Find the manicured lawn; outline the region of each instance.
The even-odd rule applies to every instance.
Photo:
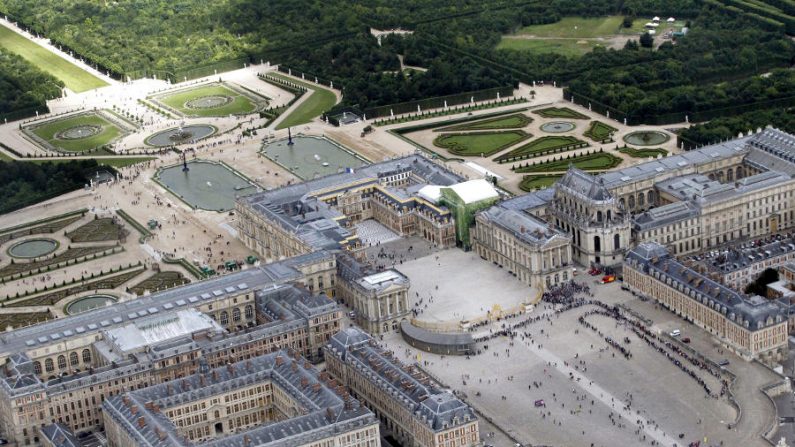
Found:
[[[532,136],[520,130],[515,131],[497,132],[481,132],[444,134],[437,136],[434,140],[433,144],[438,147],[446,149],[453,154],[463,156],[489,156]]]
[[[137,295],[143,295],[147,291],[154,292],[160,290],[164,290],[169,288],[186,284],[190,282],[181,272],[167,271],[162,271],[156,273],[143,281],[129,288],[128,291]]]
[[[581,119],[590,119],[588,116],[566,107],[560,108],[551,107],[533,111],[533,113],[539,114],[541,116],[547,118],[558,118]]]
[[[545,172],[566,171],[571,163],[576,167],[583,170],[606,170],[617,166],[622,162],[621,158],[611,154],[602,152],[579,156],[571,158],[545,162],[516,169],[515,172],[519,173],[536,172]]]
[[[286,117],[280,122],[276,129],[281,129],[295,126],[307,123],[320,116],[326,111],[330,109],[336,104],[337,100],[333,91],[286,76],[275,73],[269,73],[269,75],[299,85],[309,90],[303,95],[310,95]]]
[[[64,82],[67,88],[78,93],[108,85],[106,82],[64,59],[41,46],[32,42],[4,26],[0,26],[0,45],[24,58],[40,69],[51,74]]]
[[[49,143],[63,150],[71,152],[81,152],[105,145],[111,142],[123,133],[116,125],[96,114],[89,113],[46,122],[40,125],[31,126],[28,130]],[[100,126],[102,130],[98,133],[85,138],[73,139],[65,139],[56,137],[57,134],[66,130],[78,126]]]
[[[607,16],[605,17],[565,17],[558,21],[550,24],[534,25],[527,26],[521,29],[517,34],[531,35],[541,37],[582,38],[588,38],[608,36],[619,34],[620,30],[622,26],[623,16]],[[638,19],[633,23],[633,27],[640,25],[642,27],[645,21]]]
[[[598,142],[608,139],[613,132],[617,131],[617,129],[599,121],[592,121],[590,124],[588,129],[584,132],[584,136]]]
[[[474,121],[451,126],[437,129],[435,131],[459,131],[488,130],[513,129],[525,127],[532,122],[532,118],[520,113]]]
[[[519,186],[523,191],[527,191],[529,192],[537,189],[541,189],[546,188],[554,184],[558,180],[560,179],[561,175],[528,175],[524,176]]]
[[[496,49],[500,50],[507,50],[524,51],[536,53],[553,53],[573,57],[581,56],[591,51],[596,47],[603,46],[603,42],[591,39],[533,39],[520,36],[516,37],[510,36],[503,36]]]
[[[186,116],[207,117],[222,117],[230,115],[243,115],[255,112],[257,109],[257,104],[251,98],[221,84],[216,83],[188,89],[181,91],[152,98],[153,102],[159,102],[181,113]],[[231,98],[230,102],[218,106],[202,108],[198,107],[191,107],[187,105],[190,101],[199,100],[204,97],[210,97],[217,96]]]
[[[554,153],[583,147],[587,143],[572,136],[544,136],[523,145],[495,159],[497,161],[503,161],[508,159],[521,157],[525,158],[537,156],[546,153]]]
[[[623,154],[629,155],[630,157],[637,158],[648,158],[652,157],[656,158],[658,155],[662,155],[664,157],[668,155],[668,151],[664,149],[660,148],[648,149],[638,149],[630,147],[623,148],[619,148],[618,151]]]

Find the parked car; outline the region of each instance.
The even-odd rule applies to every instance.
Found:
[[[534,406],[537,407],[545,407],[545,402],[543,399],[539,399],[534,402]]]
[[[724,366],[728,366],[730,363],[728,359],[723,359],[718,362],[718,365],[723,367]]]
[[[616,281],[616,276],[614,275],[606,275],[600,280],[601,284],[606,284],[611,283]]]
[[[675,330],[671,331],[669,335],[672,337],[677,337],[681,335],[681,331],[678,329],[673,329]]]
[[[688,337],[684,337],[682,340],[683,343],[689,344],[691,341],[692,340]]]

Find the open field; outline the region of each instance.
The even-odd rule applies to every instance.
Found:
[[[521,28],[516,34],[521,35],[530,35],[538,37],[569,38],[590,38],[605,37],[620,34],[638,34],[642,32],[645,20],[641,19],[636,19],[631,28],[622,28],[623,16],[607,16],[605,17],[565,17],[558,21],[553,23],[537,25],[532,25]]]
[[[308,89],[305,95],[309,95],[306,99],[287,116],[279,124],[275,129],[281,129],[295,126],[307,123],[320,116],[336,104],[337,100],[333,91],[286,76],[275,73],[269,73],[269,75],[286,81],[300,85]]]
[[[161,103],[186,116],[203,117],[222,117],[230,115],[243,115],[255,112],[258,106],[251,98],[224,85],[216,84],[205,85],[156,96],[151,100]]]
[[[507,131],[503,132],[483,132],[461,133],[442,134],[434,139],[434,145],[440,148],[446,149],[451,153],[455,155],[466,156],[489,156],[532,136],[522,131]]]
[[[587,129],[583,135],[597,142],[600,142],[609,138],[617,129],[604,123],[600,121],[592,121]]]
[[[495,49],[500,49],[531,52],[536,53],[554,53],[572,57],[577,56],[581,56],[591,51],[595,48],[605,46],[603,42],[593,40],[579,39],[556,39],[552,38],[536,39],[532,39],[524,36],[514,37],[508,36],[502,38]]]
[[[577,139],[576,137],[563,135],[564,136],[544,136],[532,141],[517,148],[508,153],[501,156],[495,160],[500,161],[509,160],[513,158],[527,158],[545,154],[561,152],[586,146],[587,144],[581,140]]]
[[[436,132],[451,131],[465,131],[488,130],[514,129],[524,127],[533,121],[532,118],[520,113],[473,121],[451,126],[435,129]]]
[[[21,56],[42,70],[51,74],[64,82],[67,88],[75,92],[81,92],[109,85],[104,81],[37,44],[32,42],[4,26],[0,26],[0,45]]]
[[[31,132],[54,147],[70,152],[84,152],[110,143],[122,135],[121,129],[109,121],[94,113],[87,113],[69,117],[56,119],[26,128],[27,131]],[[74,138],[65,138],[64,134],[74,128],[97,129],[96,133],[84,137]]]

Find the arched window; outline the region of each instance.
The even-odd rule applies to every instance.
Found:
[[[727,178],[728,183],[729,182],[733,181],[734,177],[734,172],[732,169],[728,169],[726,174]]]
[[[614,237],[614,250],[616,250],[620,249],[620,236],[619,234],[615,234]]]
[[[76,352],[72,352],[71,354],[70,352],[70,364],[73,366],[77,366],[79,363],[79,358],[77,353]]]
[[[66,368],[66,358],[64,355],[60,355],[57,359],[58,363],[58,368],[61,369],[61,370]]]
[[[597,211],[596,218],[597,222],[602,222],[602,213],[601,211]]]
[[[240,308],[234,308],[233,311],[233,321],[237,322],[241,320],[241,313],[239,309]]]
[[[620,198],[619,201],[619,205],[622,209],[626,207],[625,200],[624,198]]]
[[[635,200],[634,196],[630,196],[628,200],[628,205],[630,209],[634,209],[635,207]]]
[[[738,180],[744,177],[744,171],[742,166],[739,167],[737,167],[736,172],[736,176],[735,176]]]
[[[222,311],[220,315],[220,321],[221,325],[227,325],[228,323],[228,314],[226,311]]]
[[[91,353],[89,349],[85,349],[82,351],[82,355],[83,363],[88,364],[92,363],[91,362]]]
[[[606,218],[609,223],[612,219],[611,214],[611,210],[607,210],[606,214]]]
[[[249,320],[253,318],[253,306],[251,305],[247,305],[245,308],[245,315],[246,319],[250,319]]]
[[[52,372],[54,369],[53,363],[52,359],[49,358],[45,360],[45,370],[48,372]]]
[[[649,206],[652,206],[654,203],[654,192],[655,191],[651,190],[649,191],[648,192],[648,198],[647,202]]]
[[[600,237],[598,236],[594,236],[594,251],[596,252],[600,252],[601,250],[601,244]]]
[[[645,203],[645,197],[643,193],[639,193],[638,196],[638,206],[643,207]]]
[[[41,374],[41,364],[39,361],[35,361],[33,364],[35,374]]]

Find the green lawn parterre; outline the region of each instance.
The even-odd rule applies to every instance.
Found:
[[[58,118],[25,128],[26,132],[30,132],[55,147],[68,152],[82,152],[109,144],[124,134],[118,126],[93,112],[88,112],[77,115],[63,118]],[[77,126],[98,126],[102,128],[99,133],[81,139],[64,139],[56,136],[61,132]]]
[[[40,69],[51,74],[62,81],[68,89],[78,93],[108,85],[106,82],[41,46],[35,43],[4,26],[0,26],[0,45],[19,55]]]
[[[598,47],[604,47],[604,42],[591,39],[554,39],[550,38],[538,39],[531,39],[524,36],[504,36],[496,47],[497,50],[508,50],[537,53],[552,53],[570,57],[579,57],[589,52]]]
[[[662,155],[664,157],[668,155],[668,151],[664,149],[660,148],[648,149],[638,149],[630,147],[626,147],[622,148],[618,148],[618,152],[622,153],[634,158],[648,158],[652,157],[655,158],[659,155]]]
[[[559,175],[527,175],[523,177],[523,178],[519,186],[523,191],[529,192],[537,189],[541,189],[546,188],[552,185],[562,177]]]
[[[230,115],[245,115],[255,112],[259,105],[254,98],[243,94],[231,88],[219,83],[215,83],[159,95],[149,98],[151,102],[163,104],[185,116],[202,117],[224,117]],[[188,107],[188,102],[210,96],[221,96],[231,98],[231,102],[215,107],[202,108]],[[266,102],[265,98],[261,98],[261,103]]]
[[[473,121],[451,126],[434,129],[435,132],[456,131],[498,130],[507,129],[516,129],[524,127],[531,123],[533,119],[521,113],[514,114]]]
[[[544,136],[532,141],[496,158],[495,161],[504,162],[513,159],[520,159],[529,158],[546,154],[561,152],[587,146],[587,143],[572,136],[560,135],[554,136]]]
[[[619,165],[624,160],[610,153],[600,152],[598,153],[588,154],[560,160],[542,162],[538,164],[518,168],[513,172],[522,173],[551,172],[566,171],[571,164],[578,168],[584,170],[605,170],[613,168]]]
[[[277,73],[269,73],[270,76],[302,86],[308,90],[304,95],[310,95],[277,125],[276,130],[308,123],[333,107],[338,102],[335,93],[328,89],[319,86],[315,84],[306,83],[288,76]]]
[[[440,148],[447,149],[451,154],[462,156],[489,156],[533,136],[520,130],[512,131],[490,132],[450,133],[439,135],[434,139],[433,144]]]
[[[597,142],[600,142],[609,138],[617,129],[602,122],[594,120],[590,122],[589,128],[585,131],[583,135]]]
[[[567,107],[557,108],[559,107],[547,107],[549,108],[539,109],[532,112],[538,114],[541,116],[547,118],[557,118],[580,119],[591,119],[588,116],[571,109]]]

